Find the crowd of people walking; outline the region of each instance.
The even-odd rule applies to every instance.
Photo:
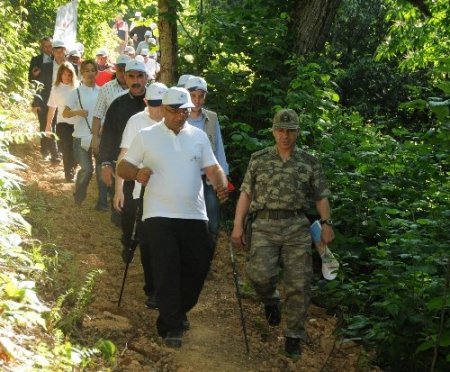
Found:
[[[187,315],[197,302],[213,258],[219,235],[221,205],[229,198],[229,170],[218,114],[204,107],[209,87],[203,76],[181,75],[176,86],[169,87],[158,81],[159,70],[157,40],[154,34],[156,25],[146,28],[139,24],[129,27],[122,15],[118,15],[112,28],[121,41],[117,49],[118,55],[114,60],[106,48],[99,48],[94,59],[83,59],[83,49],[68,50],[64,42],[46,37],[41,39],[41,54],[30,61],[29,80],[37,82],[39,88],[31,105],[38,118],[41,135],[41,155],[53,166],[58,166],[62,159],[66,183],[74,182],[73,199],[76,208],[84,203],[92,176],[96,175],[98,198],[94,209],[111,213],[111,220],[122,228],[123,259],[127,262],[133,258],[128,254],[134,231],[137,227],[144,276],[143,281],[147,307],[160,311],[156,324],[158,333],[169,347],[182,347],[183,334],[191,327]],[[298,116],[293,110],[283,109],[274,114],[272,129],[275,145],[252,155],[238,201],[231,240],[236,247],[250,246],[249,263],[249,278],[264,305],[265,315],[270,325],[277,326],[281,323],[281,298],[276,286],[280,267],[284,269],[286,329],[285,352],[292,357],[300,356],[300,340],[307,340],[304,326],[312,277],[310,223],[305,214],[311,203],[315,204],[322,231],[318,248],[329,269],[337,269],[338,264],[327,247],[334,237],[328,198],[330,194],[319,163],[315,158],[298,148],[296,142],[300,129]],[[245,237],[244,220],[249,214],[253,219],[251,244]],[[142,16],[137,11],[135,21]],[[142,216],[135,218],[140,209]]]

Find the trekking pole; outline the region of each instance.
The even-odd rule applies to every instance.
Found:
[[[131,241],[126,252],[122,256],[126,263],[126,264],[123,276],[121,288],[118,301],[118,307],[120,307],[123,294],[124,290],[125,283],[128,271],[129,265],[133,259],[134,253],[139,243],[139,240],[137,236],[137,230],[140,218],[142,217],[143,200],[143,196],[145,191],[145,186],[142,186],[138,203],[134,224]]]
[[[233,276],[238,304],[240,315],[241,323],[243,332],[247,356],[249,353],[249,345],[247,333],[246,322],[243,309],[241,295],[239,280],[234,252],[233,247],[231,240],[231,236],[230,229],[228,225],[228,222],[226,218],[224,218],[226,232],[227,238],[227,242],[232,266]],[[221,213],[225,216],[226,217],[225,213]]]

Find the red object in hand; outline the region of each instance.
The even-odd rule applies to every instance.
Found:
[[[235,186],[229,181],[228,180],[227,188],[228,192],[234,192],[235,190]]]

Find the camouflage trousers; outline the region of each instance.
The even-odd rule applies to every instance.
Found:
[[[310,224],[306,217],[301,216],[285,219],[256,219],[252,226],[252,237],[247,266],[247,273],[251,283],[265,305],[272,305],[281,300],[277,287],[281,266],[283,271],[282,278],[284,283],[285,301],[283,308],[283,313],[286,320],[287,327],[284,333],[286,337],[300,338],[307,341],[307,336],[304,325],[306,315],[310,300],[310,290],[312,275],[311,240],[309,228]]]

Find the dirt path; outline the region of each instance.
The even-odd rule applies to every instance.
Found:
[[[282,327],[268,327],[265,322],[262,307],[252,299],[244,299],[244,304],[250,343],[250,355],[246,356],[225,234],[221,235],[212,269],[212,277],[206,283],[198,305],[188,314],[191,325],[183,340],[183,347],[179,350],[168,349],[156,334],[155,323],[157,312],[144,307],[145,296],[142,287],[142,271],[139,257],[135,257],[129,271],[122,306],[118,308],[117,303],[124,267],[120,255],[121,250],[119,229],[109,222],[110,214],[94,210],[96,195],[95,181],[91,182],[88,198],[82,207],[75,207],[72,197],[72,184],[65,183],[62,166],[52,167],[40,158],[36,142],[16,146],[11,150],[29,166],[21,175],[25,180],[25,192],[30,201],[30,211],[26,218],[32,223],[34,235],[46,244],[54,244],[62,257],[63,267],[60,274],[66,283],[83,281],[85,274],[95,269],[102,269],[103,273],[98,279],[94,293],[94,300],[87,312],[80,335],[87,343],[100,338],[109,339],[115,343],[120,353],[116,370],[123,371],[351,371],[361,370],[361,349],[350,342],[336,342],[333,332],[336,321],[319,308],[311,306],[307,327],[312,343],[304,347],[302,356],[296,363],[282,354],[283,346]],[[237,258],[242,276],[244,257],[240,253]]]

